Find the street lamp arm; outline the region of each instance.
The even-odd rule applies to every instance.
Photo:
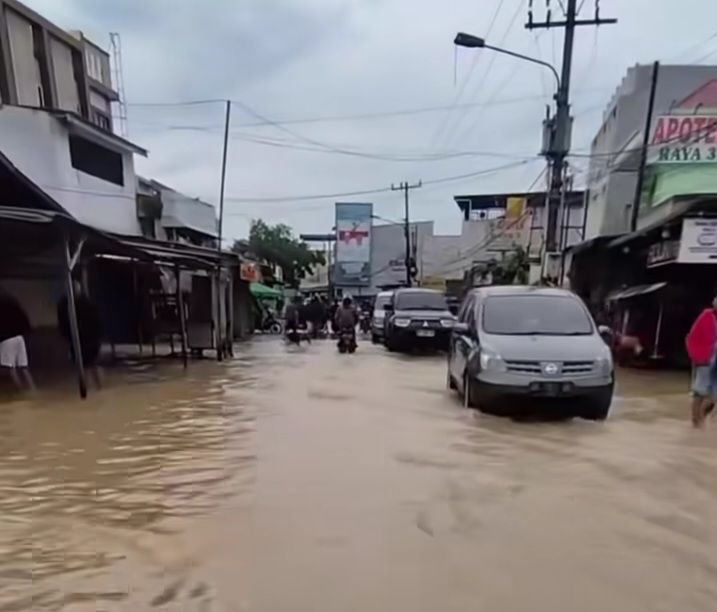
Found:
[[[561,79],[555,67],[551,64],[545,61],[506,49],[487,44],[483,44],[484,48],[492,50],[496,52],[505,54],[526,61],[540,65],[549,69],[555,78],[558,92],[561,90]]]

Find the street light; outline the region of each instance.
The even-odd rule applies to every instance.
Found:
[[[525,61],[537,64],[549,69],[555,78],[557,86],[557,91],[561,92],[561,79],[555,67],[551,64],[542,60],[506,49],[490,45],[486,43],[485,39],[469,34],[462,32],[458,32],[454,40],[454,45],[469,48],[483,48],[492,50],[496,52],[508,55]]]

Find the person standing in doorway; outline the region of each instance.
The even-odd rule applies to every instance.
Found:
[[[75,307],[76,311],[80,346],[83,364],[86,370],[92,374],[98,387],[100,386],[100,377],[97,365],[101,344],[101,328],[98,310],[89,298],[82,290],[80,283],[75,281],[74,288],[75,296]],[[68,310],[68,297],[66,292],[60,300],[57,307],[57,313],[59,330],[64,339],[68,342],[71,358],[75,360]]]
[[[18,302],[10,295],[0,290],[0,369],[8,372],[13,382],[18,389],[34,390],[34,382],[30,373],[25,338],[31,329],[28,317]]]
[[[714,297],[711,308],[707,308],[702,311],[693,324],[686,338],[686,349],[693,366],[692,398],[692,422],[695,427],[700,428],[704,426],[708,414],[712,411],[717,395],[717,362],[716,358],[717,346],[717,297]]]

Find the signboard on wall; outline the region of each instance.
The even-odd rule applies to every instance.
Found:
[[[680,245],[680,240],[662,240],[651,245],[648,249],[646,260],[646,266],[649,268],[660,266],[677,261]]]
[[[650,163],[717,163],[717,114],[702,115],[684,114],[682,115],[664,115],[657,118],[652,133],[650,143]]]
[[[677,259],[678,263],[712,263],[717,264],[717,218],[687,218],[683,220],[679,251]]]
[[[371,279],[371,247],[372,203],[336,203],[335,207],[336,213],[336,254],[334,283],[339,286],[369,286]]]
[[[529,212],[525,212],[521,216],[512,218],[507,216],[504,218],[488,221],[489,225],[489,236],[485,246],[486,250],[501,251],[515,250],[518,247],[527,248],[529,244],[532,224],[532,216]]]
[[[242,262],[240,265],[240,279],[250,282],[258,282],[261,280],[261,276],[258,264],[251,262]]]

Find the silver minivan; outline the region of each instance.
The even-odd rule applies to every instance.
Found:
[[[453,329],[448,356],[448,386],[461,392],[466,406],[487,407],[512,396],[569,398],[575,414],[591,420],[603,420],[607,417],[612,400],[614,383],[614,371],[611,353],[583,301],[570,291],[554,288],[515,286],[497,286],[475,289],[466,296]]]
[[[382,291],[377,294],[374,301],[371,324],[371,339],[374,344],[382,342],[385,335],[385,315],[386,317],[385,305],[390,304],[394,291]]]

